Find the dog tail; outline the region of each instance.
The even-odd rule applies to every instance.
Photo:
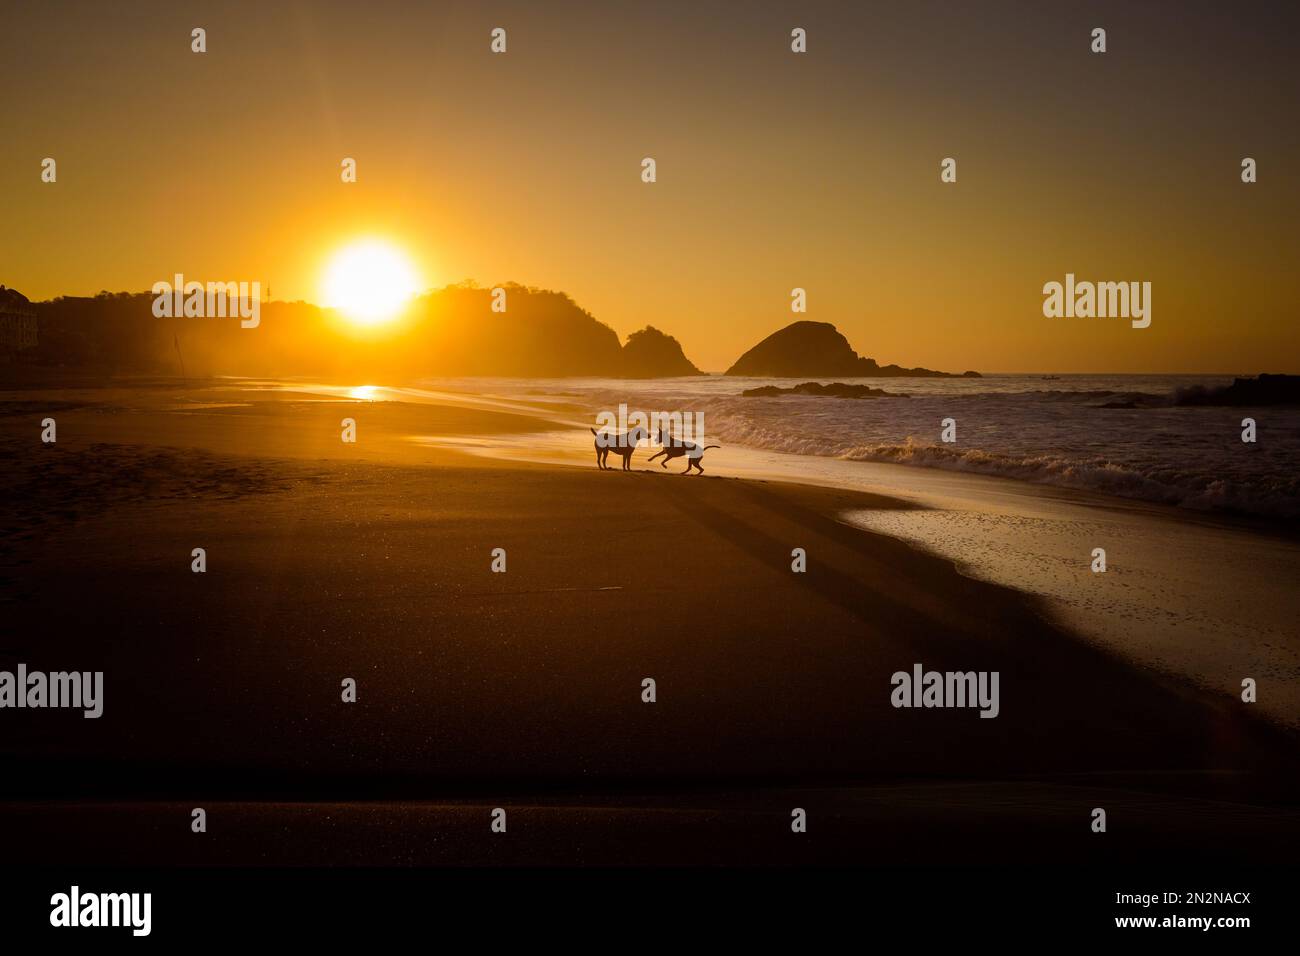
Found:
[[[594,436],[599,437],[599,435],[594,429],[589,427],[589,429],[593,435]]]
[[[719,445],[709,445],[704,447],[701,451],[706,451],[710,449],[719,448],[723,447]]]

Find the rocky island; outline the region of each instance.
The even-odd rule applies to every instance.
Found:
[[[894,393],[864,385],[835,382],[828,384],[816,382],[805,382],[796,386],[785,388],[769,385],[742,391],[742,397],[773,397],[783,395],[796,395],[858,399],[891,398],[908,398],[908,394]]]
[[[771,377],[980,377],[978,372],[968,371],[960,375],[922,368],[905,368],[894,364],[881,366],[874,359],[858,356],[844,335],[828,322],[797,321],[770,335],[741,356],[725,374],[736,376]]]

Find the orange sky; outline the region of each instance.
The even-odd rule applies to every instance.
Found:
[[[331,252],[357,235],[381,235],[406,248],[430,287],[468,279],[559,288],[623,335],[650,323],[676,335],[695,364],[719,372],[763,336],[799,317],[834,322],[860,352],[885,363],[990,371],[1300,371],[1294,273],[1300,247],[1300,186],[1287,166],[1297,153],[1300,85],[1287,44],[1296,18],[1281,6],[1234,17],[1205,4],[1164,7],[919,3],[869,13],[849,4],[554,4],[297,3],[7,5],[0,18],[8,68],[0,172],[6,228],[0,236],[0,281],[32,297],[146,289],[159,279],[260,280],[279,299],[320,300],[320,269]],[[1069,272],[1083,279],[1152,282],[1152,327],[1136,331],[1120,320],[1043,318],[1041,285]],[[790,27],[808,29],[809,54],[789,53]],[[508,29],[508,53],[487,52],[491,27]],[[1089,31],[1108,28],[1109,53],[1089,53]],[[1258,159],[1260,182],[1240,183],[1241,157]],[[209,53],[190,53],[191,27],[207,28]],[[792,287],[808,289],[808,314],[790,314]],[[939,183],[942,157],[958,159],[958,183]],[[340,183],[339,161],[356,157],[359,183]],[[58,183],[40,183],[40,160],[57,158]],[[658,183],[640,182],[641,157],[657,159]]]

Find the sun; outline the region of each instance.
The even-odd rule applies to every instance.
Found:
[[[419,280],[415,269],[403,251],[383,240],[370,239],[352,243],[336,253],[326,266],[322,289],[325,306],[340,310],[353,322],[362,325],[373,325],[385,322],[395,317],[418,290]]]

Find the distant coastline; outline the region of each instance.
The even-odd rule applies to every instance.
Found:
[[[509,304],[504,311],[494,308],[494,290],[467,284],[449,286],[417,297],[392,327],[377,332],[349,327],[335,312],[304,302],[261,301],[255,329],[236,322],[186,315],[177,310],[156,314],[153,293],[113,293],[31,302],[18,291],[0,286],[0,306],[36,317],[35,339],[13,355],[9,365],[95,368],[116,374],[261,375],[393,380],[433,375],[532,377],[608,376],[631,379],[704,376],[675,337],[651,324],[626,336],[626,341],[563,293],[508,283],[497,288]],[[724,375],[757,374],[776,376],[947,377],[950,373],[878,363],[858,355],[830,323],[798,321],[776,331],[745,353]]]

